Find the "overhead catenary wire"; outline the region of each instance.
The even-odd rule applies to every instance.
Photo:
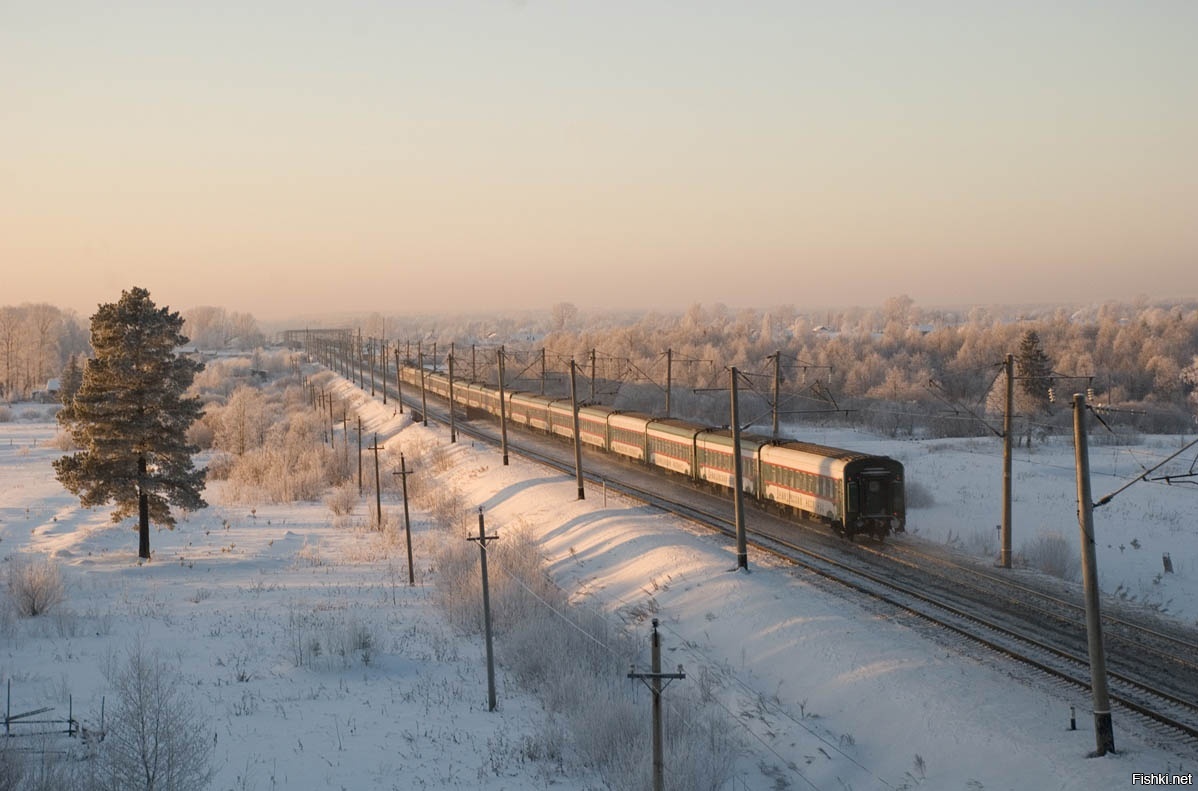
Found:
[[[1093,507],[1097,508],[1107,504],[1114,498],[1133,485],[1144,480],[1148,480],[1150,474],[1184,453],[1191,448],[1198,444],[1198,438],[1188,443],[1155,466],[1132,479],[1116,490],[1100,499],[1094,503]]]

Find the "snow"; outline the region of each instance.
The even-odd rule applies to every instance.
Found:
[[[435,607],[428,557],[431,530],[426,515],[413,511],[417,585],[409,588],[404,550],[334,518],[322,503],[248,507],[230,503],[216,483],[205,494],[212,507],[181,520],[176,530],[152,533],[153,562],[139,565],[130,523],[113,526],[106,510],[84,510],[53,478],[55,425],[49,420],[0,424],[0,557],[6,566],[20,556],[45,555],[62,564],[70,598],[50,615],[0,624],[0,680],[11,680],[14,712],[53,704],[61,717],[71,694],[75,715],[96,728],[103,696],[112,695],[101,669],[136,641],[175,660],[214,735],[215,789],[340,788],[592,789],[602,787],[596,776],[527,759],[522,741],[546,725],[537,699],[498,672],[498,710],[488,713],[482,641],[451,629]],[[505,468],[495,450],[458,442],[440,479],[486,509],[488,533],[522,523],[537,531],[554,577],[567,590],[623,618],[647,646],[650,615],[661,620],[665,668],[684,667],[687,684],[709,685],[716,704],[735,716],[745,748],[730,788],[1124,789],[1135,772],[1194,773],[1196,756],[1156,746],[1141,725],[1115,715],[1116,755],[1087,759],[1095,744],[1087,694],[1054,685],[1012,663],[939,638],[926,627],[813,580],[778,561],[750,552],[751,574],[732,572],[734,548],[725,540],[595,486],[579,502],[574,480],[516,458]],[[1193,624],[1198,618],[1196,492],[1187,487],[1140,482],[1095,513],[1102,589]],[[910,513],[909,543],[950,541],[965,549],[996,548],[1002,461],[997,440],[890,441],[848,432],[816,431],[802,439],[894,455],[935,502]],[[1077,543],[1071,442],[1022,449],[1015,459],[1015,546],[1046,530]],[[1170,437],[1092,449],[1095,497],[1102,496],[1182,445]],[[447,429],[414,425],[376,402],[365,419],[382,440],[449,442]],[[367,664],[359,652],[329,650],[357,628],[374,636]],[[1174,574],[1161,574],[1161,554],[1172,557]],[[1070,705],[1077,708],[1077,731],[1068,730]],[[304,655],[314,635],[326,648]]]

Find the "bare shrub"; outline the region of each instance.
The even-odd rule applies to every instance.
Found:
[[[68,432],[58,431],[50,442],[50,445],[56,449],[66,452],[74,451],[80,449]]]
[[[335,516],[343,516],[351,514],[355,505],[360,501],[356,483],[348,481],[337,486],[324,498],[324,502]]]
[[[1064,536],[1055,532],[1042,532],[1034,540],[1024,543],[1020,548],[1020,557],[1027,566],[1066,580],[1077,580],[1079,576],[1080,560],[1077,552]]]
[[[963,548],[971,554],[986,557],[993,557],[998,553],[999,532],[993,529],[979,528],[963,537]]]
[[[906,505],[909,508],[917,509],[922,508],[929,508],[935,505],[935,499],[930,489],[919,482],[908,479],[905,483],[905,490],[904,490]]]
[[[0,791],[60,791],[67,789],[86,791],[90,788],[86,774],[86,767],[73,760],[62,760],[61,744],[56,744],[47,734],[35,739],[33,746],[11,747],[6,744],[0,746]]]
[[[214,443],[215,433],[211,425],[206,420],[197,420],[189,426],[186,432],[187,441],[203,450],[207,450],[212,448]]]
[[[0,406],[0,423],[5,423],[13,421],[13,414],[11,409],[6,406]]]
[[[9,568],[7,586],[10,597],[17,613],[21,617],[35,617],[47,612],[66,598],[66,591],[59,567],[56,563],[44,558],[27,560],[15,560]]]
[[[232,485],[230,494],[234,499],[244,502],[257,502],[263,499],[276,503],[317,500],[330,483],[328,471],[331,465],[333,452],[323,445],[309,445],[303,448],[296,446],[274,446],[254,449],[239,457],[230,471],[229,480]]]
[[[208,480],[228,480],[237,462],[237,458],[231,454],[220,452],[216,452],[210,459],[206,467]]]
[[[131,789],[190,791],[206,788],[212,778],[211,760],[213,751],[207,722],[197,704],[185,692],[188,685],[178,670],[156,652],[146,653],[139,644],[129,651],[125,663],[108,669],[109,682],[115,690],[116,705],[97,757],[94,788],[104,791],[127,791]]]
[[[292,601],[288,607],[288,621],[284,631],[284,637],[290,660],[297,667],[307,667],[326,670],[349,669],[356,661],[368,666],[373,660],[378,642],[369,627],[353,616],[347,619],[342,614],[312,609]]]

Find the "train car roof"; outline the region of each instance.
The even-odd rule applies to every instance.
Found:
[[[509,400],[516,399],[534,401],[546,405],[554,400],[552,397],[523,391],[509,391],[508,395]]]
[[[652,416],[644,413],[629,411],[616,411],[611,414],[610,419],[615,422],[629,424],[627,423],[647,424],[653,420]]]
[[[581,412],[585,410],[594,413],[599,413],[610,416],[618,413],[620,411],[613,407],[599,404],[584,404],[579,404],[579,411]]]
[[[732,440],[732,432],[730,428],[713,428],[701,430],[699,439],[710,438],[714,440],[717,444],[731,444]],[[742,445],[749,444],[756,447],[773,443],[772,438],[746,432],[741,432],[740,437]]]
[[[703,426],[678,419],[670,418],[654,418],[647,427],[647,430],[655,430],[665,433],[693,438],[696,433],[705,430]]]
[[[851,461],[870,458],[877,458],[890,459],[888,457],[813,443],[795,440],[774,442],[775,447],[826,457],[839,459],[845,461]]]

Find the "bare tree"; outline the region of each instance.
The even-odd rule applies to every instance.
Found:
[[[270,422],[268,412],[268,401],[258,389],[242,385],[231,394],[224,408],[219,411],[216,421],[215,439],[217,447],[239,456],[245,454],[249,449],[261,446]]]
[[[551,312],[551,320],[553,329],[557,331],[562,331],[570,327],[574,324],[578,314],[578,309],[572,302],[560,302],[553,305]]]
[[[146,653],[139,642],[131,649],[124,664],[107,670],[116,698],[116,709],[101,745],[95,787],[103,791],[129,791],[134,788],[149,791],[198,791],[207,787],[212,777],[211,760],[213,748],[206,721],[196,704],[185,693],[186,685],[181,673],[157,652]]]

